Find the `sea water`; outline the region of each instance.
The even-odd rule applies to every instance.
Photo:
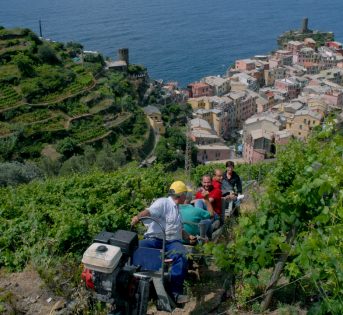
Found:
[[[0,0],[0,25],[7,27],[27,27],[39,34],[39,20],[41,20],[43,37],[62,42],[75,41],[83,44],[85,50],[96,50],[109,57],[116,60],[118,48],[125,47],[130,48],[130,62],[146,65],[151,77],[158,79],[179,81],[183,86],[207,75],[216,75],[225,73],[226,69],[237,59],[250,57],[257,54],[265,54],[277,48],[276,37],[286,30],[300,28],[303,17],[309,17],[309,28],[335,32],[337,41],[343,41],[343,0],[337,0],[209,0],[33,0]]]

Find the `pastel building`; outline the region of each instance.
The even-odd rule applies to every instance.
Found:
[[[187,88],[189,92],[189,96],[190,98],[194,98],[206,96],[213,96],[214,94],[213,88],[209,85],[207,83],[201,82],[196,82],[194,83],[190,83],[187,87]]]
[[[307,62],[310,62],[315,63],[319,61],[319,56],[315,51],[314,49],[308,47],[304,47],[294,55],[293,62],[302,65]]]
[[[219,96],[221,96],[228,93],[230,90],[230,80],[226,78],[223,78],[215,76],[210,76],[203,78],[201,81],[206,83],[212,88],[214,95]]]
[[[314,49],[316,48],[316,41],[314,39],[310,38],[305,38],[304,41],[304,45],[307,47]]]
[[[209,110],[213,108],[213,102],[210,97],[208,97],[204,96],[206,97],[190,98],[189,98],[187,102],[190,104],[193,110],[202,109],[204,109]]]
[[[251,93],[249,91],[245,91],[241,92],[232,92],[226,95],[232,99],[235,113],[236,123],[236,128],[242,128],[243,122],[248,118],[255,114],[257,110],[256,101],[257,97],[259,96],[255,93]]]
[[[209,123],[205,120],[197,118],[190,120],[191,128],[191,137],[194,142],[199,145],[205,145],[220,142],[220,137],[216,134],[213,131]]]
[[[150,105],[147,106],[143,108],[143,109],[149,120],[151,127],[154,129],[155,133],[163,135],[165,132],[165,127],[163,123],[162,116],[160,111],[157,107]]]
[[[330,105],[332,107],[339,109],[343,109],[343,90],[331,90],[327,92],[326,92],[323,97],[326,104]]]
[[[250,75],[246,73],[242,72],[243,73],[238,73],[233,75],[231,78],[231,82],[234,81],[240,82],[242,84],[247,88],[254,91],[258,90],[258,83],[257,79]],[[233,83],[230,84],[233,85]]]
[[[236,60],[235,64],[235,68],[241,71],[250,71],[254,69],[255,69],[256,66],[254,60],[250,59],[243,59],[241,60]]]
[[[296,55],[301,49],[302,48],[304,47],[304,43],[299,41],[290,41],[287,43],[287,47],[286,50],[291,51],[292,55]]]
[[[278,119],[278,116],[272,113],[261,113],[253,116],[246,120],[243,127],[243,158],[246,162],[250,163],[254,163],[271,157],[275,154],[275,133],[281,129],[281,124]]]
[[[300,87],[298,83],[293,80],[289,78],[284,78],[286,79],[276,80],[275,81],[275,88],[282,90],[287,92],[289,100],[297,97],[300,93]]]
[[[275,152],[274,137],[273,133],[266,131],[262,129],[258,129],[250,132],[246,137],[244,141],[243,150],[243,159],[248,163],[255,163],[274,156]]]
[[[266,86],[270,86],[274,85],[276,79],[277,80],[284,79],[286,76],[286,69],[283,67],[276,67],[268,70],[264,70],[264,76],[265,84]]]
[[[320,57],[320,63],[321,69],[329,69],[335,67],[340,60],[341,60],[341,56],[337,56],[337,53],[335,52],[331,49],[323,46],[318,49],[318,53]]]
[[[200,163],[204,163],[212,161],[218,161],[227,160],[231,158],[232,153],[230,148],[224,144],[220,143],[214,143],[216,144],[202,145],[196,145],[197,153],[197,161]]]
[[[289,65],[290,67],[293,63],[293,58],[292,51],[286,50],[277,50],[274,55],[274,59],[282,61],[280,65],[284,66]]]
[[[308,138],[309,134],[312,130],[316,126],[320,125],[322,119],[322,115],[308,109],[301,109],[294,114],[287,117],[287,122],[286,129],[291,132],[293,136],[299,139],[304,140]]]

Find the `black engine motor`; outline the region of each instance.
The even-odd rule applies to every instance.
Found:
[[[138,245],[138,237],[136,233],[129,231],[119,230],[114,233],[106,232],[102,232],[94,238],[94,243],[85,251],[82,261],[85,267],[82,276],[86,284],[87,288],[92,289],[96,298],[103,302],[110,303],[115,309],[115,314],[135,314],[139,315],[146,314],[149,294],[149,280],[135,273],[139,267],[130,265],[130,261],[134,250]]]

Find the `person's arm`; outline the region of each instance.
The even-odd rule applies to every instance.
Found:
[[[135,225],[139,222],[140,218],[148,216],[151,216],[150,211],[147,209],[146,209],[142,211],[132,218],[131,223],[131,225]]]
[[[212,203],[211,203],[210,199],[214,199],[212,198],[206,198],[208,199],[204,199],[204,202],[206,206],[207,210],[209,213],[211,218],[213,218],[215,214]]]
[[[190,245],[195,244],[196,240],[197,240],[196,236],[190,234],[183,229],[182,230],[182,237],[184,241],[189,242]]]
[[[242,183],[240,178],[238,174],[237,175],[237,192],[238,194],[242,194]]]

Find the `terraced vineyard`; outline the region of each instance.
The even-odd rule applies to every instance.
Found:
[[[97,147],[102,147],[102,140],[110,141],[114,148],[119,135],[130,136],[134,131],[134,125],[139,116],[128,114],[127,108],[140,111],[137,106],[137,87],[132,87],[126,74],[103,71],[104,60],[101,55],[88,61],[85,56],[83,63],[78,62],[81,53],[80,45],[71,43],[65,45],[61,43],[45,41],[29,30],[13,29],[0,29],[0,54],[5,62],[0,61],[0,148],[6,148],[0,152],[0,161],[16,159],[39,159],[45,146],[56,150],[64,143],[71,143],[70,149],[66,150],[69,155],[83,153],[83,144],[91,144],[97,141]],[[144,142],[144,132],[135,135],[135,142]],[[6,141],[9,136],[13,136],[11,142]],[[126,128],[119,128],[123,124]],[[62,156],[62,160],[68,157]]]
[[[22,98],[21,97],[16,91],[15,89],[9,86],[1,85],[0,86],[0,110],[6,108],[11,107],[19,103],[19,102]]]

